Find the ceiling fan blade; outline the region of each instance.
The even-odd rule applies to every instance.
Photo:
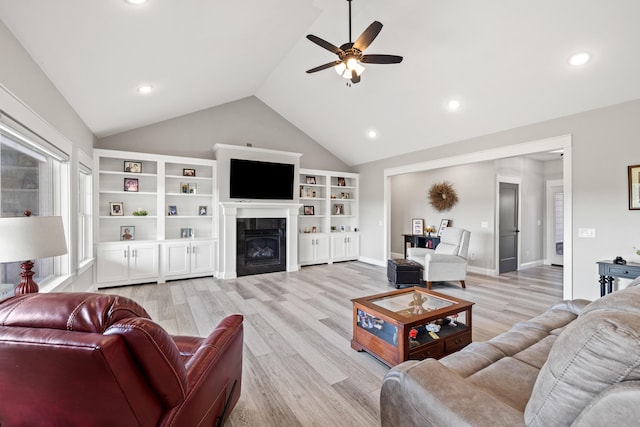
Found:
[[[351,80],[351,82],[355,84],[360,82],[361,78],[356,72],[355,70],[352,70],[352,76],[350,80]]]
[[[373,41],[377,36],[381,30],[383,26],[381,22],[375,21],[371,24],[370,24],[358,38],[355,42],[353,47],[363,52]]]
[[[341,49],[334,45],[314,35],[310,34],[306,36],[310,41],[311,41],[323,48],[332,52],[333,53],[338,55],[343,52]]]
[[[321,65],[311,69],[307,70],[306,73],[312,73],[316,72],[333,67],[341,63],[340,59],[332,62]]]
[[[377,64],[393,64],[402,62],[403,58],[402,56],[392,55],[373,54],[369,55],[363,55],[360,61],[364,63]]]

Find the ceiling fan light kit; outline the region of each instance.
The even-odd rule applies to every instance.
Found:
[[[351,31],[351,0],[347,0],[349,7],[349,42],[338,47],[314,35],[310,34],[306,37],[312,42],[337,55],[339,59],[313,68],[306,71],[308,73],[312,73],[333,67],[338,74],[349,81],[347,85],[358,83],[361,79],[361,75],[365,69],[362,63],[379,64],[392,64],[402,62],[403,57],[395,55],[386,55],[382,54],[366,55],[362,52],[370,45],[380,32],[382,28],[382,23],[375,21],[367,27],[354,43],[352,42]]]

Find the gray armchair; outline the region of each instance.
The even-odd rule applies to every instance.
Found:
[[[462,287],[465,288],[465,284],[467,264],[467,256],[470,237],[470,232],[464,229],[452,227],[448,227],[443,230],[440,242],[435,249],[419,248],[408,248],[407,253],[407,259],[417,262],[423,266],[423,279],[426,283],[428,289],[431,289],[432,282],[441,281],[460,281]]]

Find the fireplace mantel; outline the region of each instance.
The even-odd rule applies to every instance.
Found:
[[[298,271],[298,242],[297,235],[299,210],[302,204],[293,202],[221,202],[220,257],[220,265],[219,278],[226,279],[232,279],[237,277],[236,266],[236,218],[287,218],[286,243],[286,249],[287,271]]]

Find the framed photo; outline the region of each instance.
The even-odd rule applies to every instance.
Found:
[[[127,192],[138,192],[139,188],[138,184],[139,180],[136,178],[124,178],[124,191]]]
[[[197,184],[193,183],[189,183],[188,186],[188,193],[191,194],[196,194],[197,190]]]
[[[334,214],[337,215],[344,215],[344,205],[342,204],[337,204],[335,205],[334,206]]]
[[[314,215],[314,206],[312,205],[308,205],[310,206],[305,205],[303,209],[304,209],[304,215]]]
[[[110,206],[109,212],[111,216],[122,216],[124,215],[123,202],[109,202],[109,208]]]
[[[202,216],[206,216],[207,214],[208,207],[203,205],[200,205],[198,209],[198,215]]]
[[[134,161],[124,161],[124,169],[123,167],[124,172],[133,173],[141,173],[142,171],[142,162]]]
[[[640,165],[634,165],[632,166],[628,166],[628,176],[629,198],[629,210],[640,210]]]
[[[340,230],[341,232],[345,232],[346,230],[346,226],[344,225],[340,225]]]
[[[183,238],[190,238],[194,237],[194,229],[192,228],[181,228],[180,231],[180,237]]]
[[[189,193],[189,184],[187,183],[181,182],[180,185],[180,193],[187,194]]]
[[[415,235],[422,235],[424,232],[424,220],[422,219],[418,219],[414,218],[413,220],[412,218],[412,234]]]
[[[437,233],[437,237],[441,237],[443,230],[449,226],[450,226],[450,220],[448,219],[442,219]]]
[[[120,240],[135,240],[135,226],[121,226],[120,229]]]
[[[346,186],[346,182],[344,177],[337,177],[337,185],[340,186]]]
[[[169,205],[168,210],[168,216],[174,216],[178,215],[177,212],[177,206],[173,205]]]
[[[196,171],[195,169],[187,168],[183,168],[183,176],[187,176],[194,177],[196,176]]]
[[[307,184],[311,184],[315,185],[316,183],[316,177],[314,176],[306,176],[306,182]]]

